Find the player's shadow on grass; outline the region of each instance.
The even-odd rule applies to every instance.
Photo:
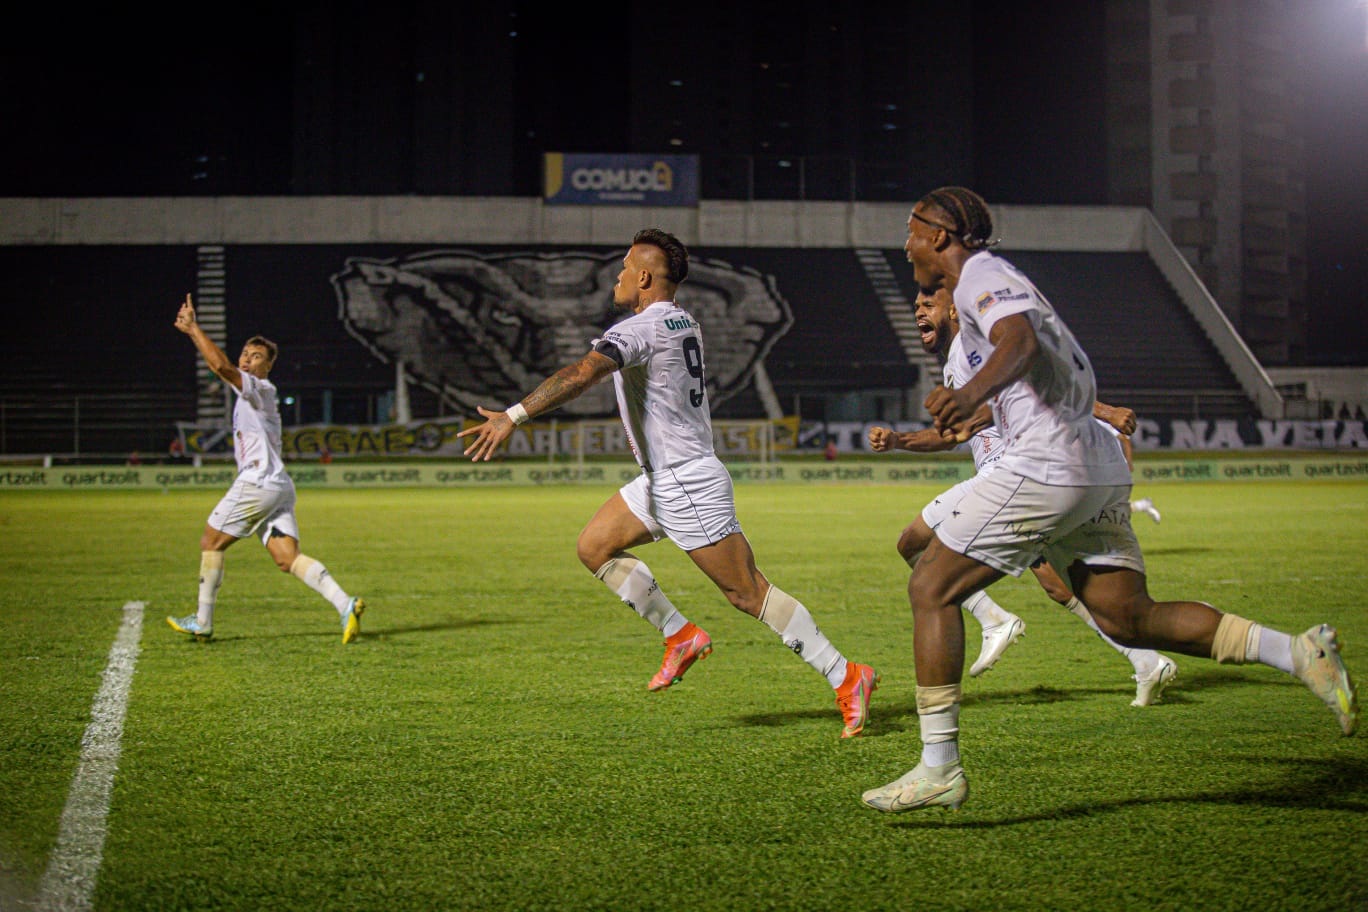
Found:
[[[420,633],[470,629],[480,627],[522,623],[516,620],[483,618],[471,618],[459,620],[400,627],[375,627],[363,628],[361,635],[362,640],[369,634],[386,637]]]
[[[1164,547],[1146,545],[1144,549],[1144,554],[1147,558],[1153,556],[1188,555],[1204,554],[1219,550],[1210,547],[1200,546],[1176,546]]]
[[[521,622],[503,619],[471,618],[409,626],[364,626],[357,642],[362,642],[369,638],[384,638],[419,633],[427,633],[468,629]],[[278,633],[252,632],[224,636],[216,634],[212,640],[206,643],[199,642],[186,638],[187,645],[209,648],[217,645],[257,640],[280,640],[298,638],[337,639],[340,631],[333,629],[298,631]]]
[[[1219,688],[1254,686],[1305,687],[1291,676],[1214,669],[1190,674],[1180,672],[1179,678],[1164,691],[1161,702],[1142,711],[1162,711],[1163,705],[1188,705],[1198,702],[1199,693],[1206,693]],[[1135,694],[1134,683],[1113,687],[1064,687],[1041,685],[1025,689],[965,692],[961,706],[1002,704],[1031,705],[1062,703],[1098,697],[1115,698],[1128,704]],[[877,691],[870,702],[870,720],[861,736],[867,738],[918,730],[916,699],[890,702],[880,701]],[[776,727],[813,719],[828,718],[829,710],[793,710],[781,712],[745,715],[738,718],[740,724],[757,727]]]
[[[1061,688],[1042,685],[1033,688],[1011,691],[998,691],[986,694],[964,694],[961,706],[973,706],[977,704],[1006,702],[1015,705],[1030,705],[1069,702],[1097,695],[1133,695],[1133,690],[1105,688]],[[870,719],[861,736],[867,738],[919,730],[918,715],[915,699],[889,702],[879,701],[876,693],[870,704]],[[826,714],[807,711],[790,712],[743,717],[742,721],[751,725],[773,726]]]
[[[1257,785],[1214,791],[1197,791],[1064,805],[1056,809],[1029,814],[1001,815],[988,819],[969,819],[963,810],[949,817],[940,808],[915,811],[894,821],[893,826],[917,829],[986,829],[1032,823],[1092,818],[1128,808],[1170,804],[1201,804],[1246,806],[1267,808],[1346,811],[1368,815],[1368,759],[1297,758],[1273,760],[1282,770],[1262,787]],[[1244,757],[1251,763],[1269,764],[1268,757]]]

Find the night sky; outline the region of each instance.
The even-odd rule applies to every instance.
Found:
[[[69,8],[32,11],[23,28],[10,28],[0,39],[0,119],[7,139],[0,147],[0,196],[61,196],[289,194],[292,157],[293,39],[289,12],[245,3],[225,11],[224,21],[214,21],[201,9],[192,22],[120,7],[118,14],[78,13]],[[1368,365],[1368,116],[1368,0],[1309,0],[1301,4],[1308,63],[1305,75],[1309,246],[1310,358],[1315,363]],[[518,66],[546,66],[548,80],[585,79],[587,92],[622,97],[619,73],[611,66],[567,66],[564,59],[539,52]],[[604,26],[603,55],[610,55],[624,38],[609,23]],[[678,53],[705,54],[706,48],[690,47]],[[567,117],[583,117],[567,106]]]

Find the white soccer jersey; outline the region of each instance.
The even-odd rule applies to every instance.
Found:
[[[981,430],[971,437],[969,442],[977,473],[993,470],[1004,453],[1002,434],[995,424]],[[963,385],[972,375],[961,341],[961,336],[957,333],[951,342],[943,369],[943,383],[948,388],[957,388]]]
[[[989,339],[992,326],[1007,315],[1024,314],[1031,322],[1039,341],[1040,356],[1027,374],[1000,391],[992,401],[995,420],[1006,447],[1000,467],[1044,484],[1069,486],[1130,484],[1132,476],[1118,447],[1091,416],[1096,397],[1096,378],[1085,353],[1046,299],[1022,272],[1005,260],[984,250],[966,260],[954,294],[964,358],[971,371],[977,372],[995,350]]]
[[[639,464],[647,472],[660,471],[700,457],[715,455],[708,400],[705,385],[704,356],[701,331],[692,317],[672,302],[658,302],[610,327],[595,344],[595,349],[617,359],[620,369],[612,375],[618,403],[627,436]]]
[[[271,382],[240,371],[242,389],[238,393],[233,415],[235,457],[240,478],[258,486],[268,488],[282,488],[292,486],[292,480],[286,471],[282,457],[281,419],[279,414],[276,389]]]

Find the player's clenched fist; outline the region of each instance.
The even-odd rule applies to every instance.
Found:
[[[967,440],[970,435],[966,425],[974,410],[967,406],[962,390],[938,386],[927,397],[924,404],[928,412],[934,419],[935,426],[944,439],[953,439],[960,442]]]
[[[895,445],[895,433],[891,428],[874,427],[869,430],[868,439],[870,449],[875,452],[884,452],[892,450]]]

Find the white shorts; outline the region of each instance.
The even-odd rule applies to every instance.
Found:
[[[980,474],[976,474],[965,480],[960,482],[938,495],[924,507],[920,515],[930,529],[935,530],[943,520],[950,516],[956,507],[973,488],[978,483],[987,476]]]
[[[668,469],[642,474],[621,488],[619,492],[630,510],[644,524],[654,540],[667,537],[686,553],[716,543],[727,536],[742,531],[735,511],[734,490],[730,473],[717,457],[702,457]]]
[[[1013,576],[1019,576],[1043,556],[1063,573],[1076,559],[1090,565],[1130,568],[1144,574],[1143,555],[1130,523],[1130,485],[1072,487],[1041,484],[1003,469],[962,483],[950,491],[967,488],[934,529],[941,542],[953,550]]]
[[[239,539],[247,537],[255,532],[265,545],[273,535],[284,535],[299,540],[299,530],[294,512],[296,497],[294,486],[277,489],[257,486],[238,478],[211,513],[208,520],[210,527]]]

